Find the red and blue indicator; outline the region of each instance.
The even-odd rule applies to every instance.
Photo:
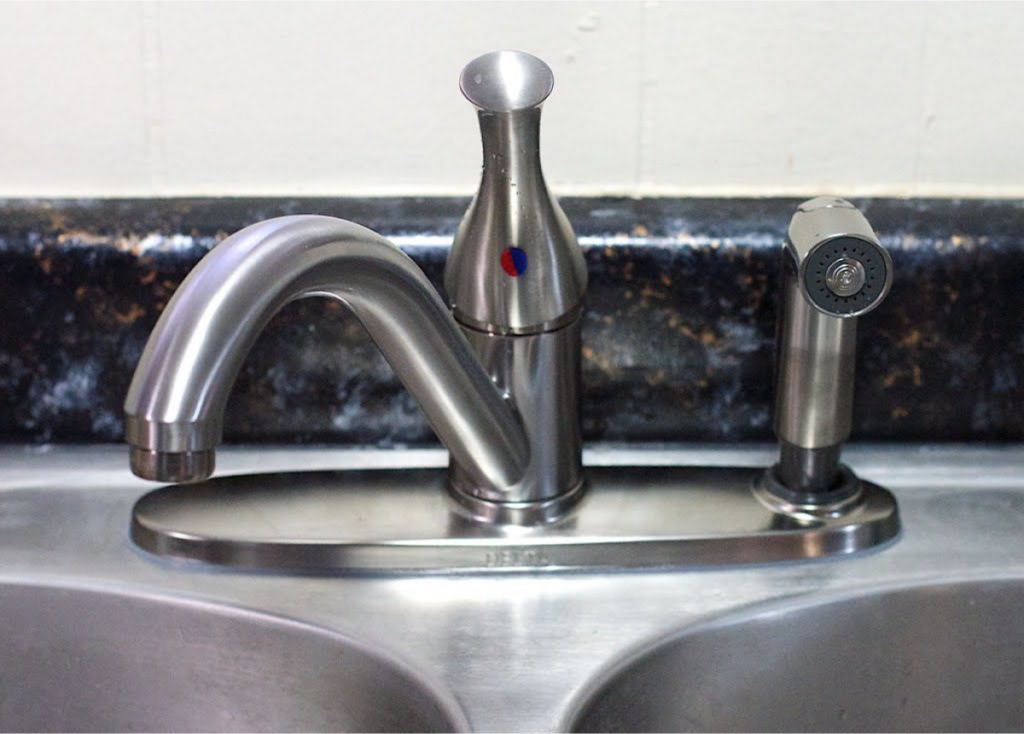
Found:
[[[502,269],[510,276],[515,277],[521,276],[527,269],[527,258],[526,254],[522,249],[515,247],[509,247],[502,252],[500,260]]]

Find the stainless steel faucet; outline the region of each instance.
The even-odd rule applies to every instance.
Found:
[[[888,542],[900,533],[898,506],[890,493],[839,464],[839,448],[850,427],[854,317],[875,306],[888,289],[892,267],[863,217],[840,199],[808,202],[794,218],[786,251],[786,313],[782,336],[777,430],[782,441],[781,462],[770,469],[660,465],[589,467],[584,502],[579,439],[579,316],[585,276],[572,234],[540,178],[535,146],[513,142],[536,139],[536,108],[544,94],[513,98],[533,107],[513,110],[512,96],[480,98],[474,93],[485,135],[485,180],[457,235],[446,277],[453,317],[417,267],[386,239],[351,223],[319,216],[285,217],[252,226],[217,246],[184,282],[157,325],[135,376],[126,405],[133,466],[144,477],[182,481],[209,476],[226,396],[242,359],[261,329],[285,302],[308,294],[339,298],[360,318],[426,413],[452,455],[449,470],[265,473],[159,487],[138,500],[132,511],[131,537],[139,547],[163,556],[265,570],[408,572],[429,571],[513,572],[767,562],[848,554]],[[544,70],[532,57],[502,54],[482,58],[469,67],[462,83],[505,85],[518,65]],[[439,511],[434,498],[446,487],[454,512]]]
[[[327,296],[343,302],[362,323],[419,404],[451,456],[449,488],[466,514],[490,522],[536,524],[565,514],[582,492],[579,392],[580,315],[586,283],[585,263],[568,222],[543,182],[538,151],[540,106],[554,85],[550,69],[541,60],[518,52],[498,52],[480,57],[467,66],[460,81],[464,94],[478,107],[484,144],[483,183],[456,237],[445,277],[451,313],[414,262],[386,239],[349,221],[319,216],[289,216],[261,222],[230,236],[210,252],[182,283],[156,325],[135,372],[124,406],[132,470],[141,477],[160,481],[193,482],[212,476],[226,400],[243,360],[263,328],[284,305],[303,296]]]
[[[842,443],[849,437],[852,425],[857,318],[876,308],[889,292],[893,276],[892,262],[866,218],[850,202],[832,197],[818,197],[801,204],[791,221],[783,257],[783,313],[779,329],[775,429],[780,442],[780,460],[765,477],[773,492],[796,504],[826,504],[847,499],[858,486],[851,472],[839,462]]]
[[[478,57],[463,70],[460,88],[478,110],[484,161],[480,187],[457,232],[445,272],[447,306],[412,260],[380,235],[347,221],[310,215],[277,218],[245,228],[214,248],[182,283],[155,327],[135,373],[125,405],[132,469],[143,478],[179,482],[145,494],[133,507],[131,537],[140,547],[160,555],[261,569],[411,572],[427,569],[499,572],[765,562],[850,553],[887,542],[899,533],[898,506],[889,491],[856,477],[839,463],[839,448],[850,431],[855,317],[875,307],[889,289],[892,266],[863,216],[842,199],[818,199],[805,203],[794,217],[786,250],[786,312],[781,332],[777,430],[782,443],[780,463],[766,472],[748,467],[594,466],[583,476],[580,416],[581,315],[587,282],[586,266],[572,229],[544,182],[539,155],[540,107],[554,86],[551,71],[542,61],[523,53],[504,51]],[[243,359],[267,323],[286,303],[307,296],[326,296],[343,302],[367,329],[451,453],[448,471],[304,472],[221,478],[191,485],[212,475],[225,404]],[[445,486],[453,512],[438,511],[433,498]]]
[[[553,89],[553,74],[545,62],[523,52],[501,51],[483,55],[464,67],[459,84],[465,97],[476,106],[483,143],[483,169],[480,187],[458,230],[446,268],[445,285],[452,312],[487,373],[507,395],[529,428],[530,460],[527,471],[514,493],[517,505],[509,504],[508,493],[498,492],[469,476],[453,453],[450,483],[455,497],[474,516],[493,521],[542,521],[562,515],[583,490],[580,408],[581,312],[588,279],[585,262],[568,220],[547,187],[542,174],[539,147],[541,105]]]

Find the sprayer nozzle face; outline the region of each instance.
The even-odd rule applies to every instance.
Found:
[[[863,265],[860,261],[847,256],[843,256],[833,262],[825,272],[825,283],[828,289],[835,295],[841,297],[851,297],[861,292],[867,280],[866,271]]]
[[[877,306],[885,296],[889,280],[889,263],[882,250],[878,245],[863,239],[845,236],[823,242],[810,253],[803,270],[803,284],[805,292],[814,305],[823,311],[832,315],[844,317],[860,315]]]

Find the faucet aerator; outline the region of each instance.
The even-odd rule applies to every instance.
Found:
[[[180,452],[172,452],[158,451],[132,446],[130,450],[130,468],[135,475],[146,480],[182,483],[198,482],[210,478],[215,470],[215,449]]]

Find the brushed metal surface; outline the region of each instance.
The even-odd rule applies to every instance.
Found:
[[[792,218],[783,251],[782,273],[783,307],[778,330],[774,428],[782,447],[777,476],[789,491],[807,494],[829,493],[840,476],[840,446],[850,435],[853,419],[857,318],[876,308],[888,294],[893,280],[892,260],[863,214],[847,201],[833,197],[819,197],[802,203]],[[868,264],[869,275],[861,260]]]
[[[555,507],[554,517],[561,517],[574,501],[582,483],[581,370],[581,319],[577,319],[555,331],[516,336],[489,334],[464,326],[463,332],[484,369],[501,392],[506,395],[525,425],[529,427],[530,461],[523,477],[516,486],[499,491],[473,482],[472,477],[454,459],[451,466],[450,487],[476,516],[488,521],[530,525],[551,520],[544,515],[534,518],[518,517],[510,507],[510,498],[529,503],[525,509],[529,512],[556,498],[573,498],[565,508]]]
[[[494,523],[530,525],[547,523],[566,514],[579,498],[582,487],[580,392],[581,314],[588,277],[584,258],[570,223],[544,180],[540,155],[540,108],[553,89],[554,77],[548,65],[532,55],[515,51],[496,51],[471,60],[460,75],[460,90],[477,109],[484,161],[479,188],[461,222],[446,263],[444,282],[450,308],[483,366],[523,419],[530,444],[530,465],[517,487],[481,484],[453,458],[450,489],[460,505],[479,520]]]
[[[529,442],[520,419],[491,382],[435,290],[412,260],[386,239],[351,222],[327,217],[304,215],[277,218],[252,225],[227,238],[202,259],[176,291],[152,333],[135,372],[125,403],[127,439],[134,449],[132,467],[150,479],[179,481],[199,479],[196,462],[160,462],[160,454],[199,453],[207,459],[198,465],[205,471],[213,471],[213,450],[220,441],[224,407],[242,361],[267,323],[286,304],[301,297],[326,296],[342,301],[362,323],[428,417],[433,428],[474,483],[498,488],[518,485],[530,460]]]
[[[708,623],[650,647],[605,679],[572,724],[576,731],[860,732],[865,731],[1021,731],[1024,727],[1024,629],[1020,617],[1024,599],[1024,579],[931,584],[830,599],[767,606]]]
[[[784,263],[783,290],[783,311],[778,343],[777,362],[775,430],[780,440],[801,448],[820,449],[840,444],[849,437],[852,426],[856,347],[857,320],[826,315],[810,305],[800,290],[795,269],[790,263]]]
[[[554,88],[554,77],[550,67],[538,58],[526,53],[506,50],[483,54],[465,66],[460,76],[459,87],[466,99],[482,110],[494,112],[512,112],[536,107],[544,102]]]
[[[453,731],[466,727],[460,710],[433,690],[427,680],[376,650],[344,636],[321,629],[235,607],[106,589],[0,583],[0,731]]]
[[[782,615],[840,596],[868,596],[903,588],[1024,578],[1024,446],[867,446],[850,444],[843,458],[862,478],[889,488],[898,500],[903,531],[898,541],[880,550],[834,559],[775,564],[605,572],[381,576],[327,576],[307,574],[264,574],[160,560],[137,550],[127,537],[132,507],[153,485],[132,476],[124,462],[124,446],[0,446],[0,580],[9,583],[115,587],[127,593],[193,599],[286,617],[354,639],[415,669],[458,701],[472,730],[530,732],[567,730],[606,672],[661,641],[713,621],[772,606]],[[336,447],[224,447],[218,454],[220,476],[260,473],[395,468],[445,468],[450,458],[443,450],[340,450]],[[777,447],[766,444],[745,447],[702,445],[632,447],[586,446],[585,466],[740,466],[755,470],[772,462]],[[1006,620],[1007,640],[1020,636],[1020,614]],[[745,661],[756,659],[755,648],[743,651]],[[1000,670],[1006,659],[993,657],[993,667]],[[921,620],[910,609],[906,621]]]
[[[540,129],[541,105],[553,86],[553,74],[544,62],[523,52],[499,51],[476,58],[464,70],[459,83],[464,94],[477,108],[483,149],[483,165],[480,185],[457,231],[445,270],[444,286],[453,312],[458,322],[481,331],[503,334],[529,334],[558,329],[578,317],[588,282],[586,264],[569,221],[544,180],[540,155]],[[514,246],[525,256],[526,270],[512,277],[500,264],[503,253]]]
[[[755,491],[759,470],[712,467],[601,467],[587,471],[588,492],[568,516],[556,523],[528,529],[465,520],[444,503],[445,472],[439,470],[290,473],[225,477],[203,483],[158,488],[139,500],[132,512],[131,538],[142,548],[157,555],[260,570],[289,569],[302,571],[495,572],[673,567],[797,560],[863,551],[893,539],[900,529],[896,503],[887,491],[865,481],[857,498],[831,511],[771,505]]]
[[[452,455],[452,493],[478,517],[496,522],[534,524],[566,513],[581,494],[580,361],[580,315],[588,277],[585,261],[569,222],[544,182],[539,157],[540,107],[554,86],[551,70],[542,60],[522,52],[500,51],[479,56],[465,68],[460,82],[463,93],[477,107],[485,155],[481,185],[459,228],[444,274],[451,314],[422,272],[392,242],[349,221],[312,215],[281,217],[251,225],[220,242],[189,274],[163,312],[138,363],[124,406],[131,469],[142,478],[190,483],[212,475],[227,398],[245,356],[272,317],[290,301],[309,296],[327,296],[344,303],[363,324]],[[475,358],[460,326],[471,336],[484,366]]]

